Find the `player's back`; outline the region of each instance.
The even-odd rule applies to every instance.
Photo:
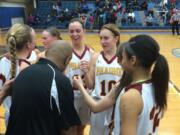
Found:
[[[141,94],[143,102],[143,108],[138,118],[137,129],[137,134],[140,135],[157,135],[159,123],[162,116],[162,113],[157,106],[155,102],[154,95],[154,89],[150,80],[142,82],[134,84],[133,84],[129,86],[122,91],[117,99],[115,110],[115,114],[114,123],[115,127],[114,130],[113,135],[119,134],[120,132],[121,127],[120,123],[121,119],[121,115],[119,109],[120,103],[120,99],[122,95],[130,89],[133,89],[131,88],[138,90]]]

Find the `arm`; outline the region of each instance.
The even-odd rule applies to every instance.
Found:
[[[100,112],[107,109],[115,104],[115,93],[117,85],[114,87],[112,89],[108,94],[109,95],[107,95],[100,100],[99,101],[95,101],[88,93],[84,87],[83,84],[82,79],[79,77],[77,77],[73,79],[73,84],[77,87],[78,87],[86,102],[90,108],[93,112]]]
[[[140,94],[137,90],[131,89],[122,96],[120,100],[120,105],[121,121],[121,131],[120,135],[136,135],[137,129],[137,124],[138,116],[139,116],[141,112],[143,107],[143,103],[142,98]]]
[[[14,80],[8,80],[10,81],[6,81],[2,88],[0,90],[0,106],[1,104],[6,97],[11,93],[10,89],[11,89],[12,84]]]
[[[0,88],[0,105],[1,105],[6,96],[6,91],[5,93],[6,89],[5,91],[3,87],[2,90]]]
[[[20,70],[19,69],[20,72],[26,68],[30,66],[30,65],[24,62],[23,61],[19,68]]]
[[[84,73],[85,77],[84,75],[84,80],[86,85],[89,89],[93,89],[94,85],[95,75],[95,66],[98,55],[97,53],[94,53],[90,61],[89,66],[87,71],[85,72]],[[84,71],[82,68],[84,67],[80,68]]]

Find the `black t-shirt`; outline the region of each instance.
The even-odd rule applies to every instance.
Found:
[[[73,100],[74,102],[74,97],[72,87],[68,78],[60,72],[55,64],[50,61],[46,59],[41,59],[38,63],[31,66],[22,71],[18,76],[15,81],[13,86],[12,95],[12,105],[10,111],[10,116],[8,125],[6,135],[60,135],[59,131],[62,129],[67,129],[74,125],[79,125],[80,121],[78,116],[75,110]],[[56,96],[52,96],[52,91],[53,77],[55,74],[55,82],[57,90]]]

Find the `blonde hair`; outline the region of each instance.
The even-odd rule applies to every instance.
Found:
[[[27,25],[21,24],[14,24],[7,33],[6,41],[9,47],[10,55],[11,66],[10,73],[10,78],[14,78],[16,74],[17,65],[16,64],[16,60],[17,60],[16,56],[16,52],[21,50],[25,47],[27,42],[32,42],[32,35],[31,37],[32,28]]]
[[[60,30],[55,27],[50,27],[45,30],[45,31],[49,32],[50,35],[57,38],[57,40],[62,40],[62,39],[61,35]]]
[[[120,35],[120,31],[118,27],[114,24],[108,23],[110,24],[106,24],[102,26],[101,30],[106,29],[112,32],[115,37],[118,37],[118,40],[116,44],[117,47],[120,43],[120,38],[119,40]]]

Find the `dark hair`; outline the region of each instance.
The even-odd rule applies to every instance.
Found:
[[[45,31],[49,32],[51,36],[52,35],[53,37],[57,37],[58,40],[62,40],[60,32],[60,30],[55,27],[50,27],[45,30]]]
[[[120,80],[120,82],[119,87],[118,85],[115,95],[116,99],[117,98],[124,87],[128,86],[132,81],[132,78],[130,74],[129,74],[125,71],[124,71]],[[122,63],[121,62],[122,58],[122,54],[125,44],[126,46],[126,41],[125,43],[123,43],[119,45],[118,46],[116,51],[116,55],[118,59],[118,62]]]
[[[74,19],[70,20],[68,27],[71,23],[78,22],[79,22],[84,30],[85,28],[84,24],[81,19],[77,18],[72,18]]]
[[[118,40],[116,44],[117,47],[120,43],[120,38],[119,40],[120,32],[120,31],[118,27],[114,24],[106,24],[102,26],[101,30],[106,29],[112,32],[115,37],[118,37]]]
[[[130,85],[130,84],[132,81],[132,76],[125,71],[124,71],[120,80],[120,82],[119,86],[118,86],[116,91],[115,94],[115,98],[117,99],[119,95],[123,88],[124,88],[129,85]]]
[[[124,43],[118,45],[116,51],[116,55],[118,59],[118,62],[120,60],[121,62],[122,58],[122,54],[124,47],[127,43],[128,42],[124,42]]]
[[[168,64],[166,58],[159,53],[160,48],[159,47],[158,43],[151,37],[147,35],[138,35],[136,36],[131,38],[128,43],[124,46],[124,49],[128,57],[129,58],[130,58],[134,55],[135,56],[139,59],[139,63],[140,63],[142,67],[149,69],[151,68],[154,63],[154,67],[152,71],[152,83],[154,87],[155,99],[156,102],[160,109],[164,111],[167,107],[167,97],[168,89],[169,73],[169,69]]]

